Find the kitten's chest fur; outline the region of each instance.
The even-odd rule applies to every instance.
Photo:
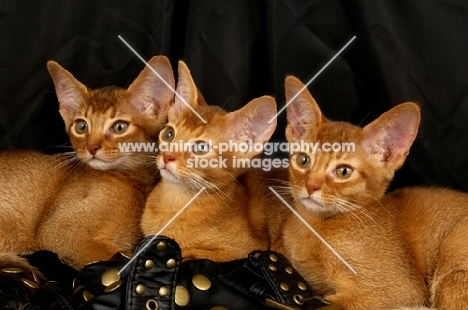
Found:
[[[357,276],[341,261],[334,254],[319,238],[294,215],[290,216],[284,226],[284,246],[293,264],[305,277],[317,292],[326,296],[335,294],[338,286],[356,285],[361,281],[374,281],[379,284],[379,273],[390,273],[395,272],[401,275],[402,269],[407,275],[408,271],[405,267],[392,271],[386,269],[387,262],[391,261],[399,266],[406,257],[405,252],[401,247],[399,236],[392,234],[393,223],[385,218],[385,214],[373,213],[372,219],[360,214],[344,214],[325,219],[320,216],[305,211],[301,212],[299,205],[299,212],[311,227],[348,263],[358,272]],[[375,273],[367,271],[372,269]],[[386,243],[382,247],[382,242]],[[381,263],[382,259],[385,263]]]
[[[266,248],[268,242],[263,231],[263,219],[260,215],[258,218],[253,210],[257,209],[261,212],[262,205],[258,205],[251,192],[246,189],[235,181],[222,189],[222,193],[217,193],[204,189],[186,208],[161,234],[175,239],[181,246],[184,259],[207,258],[217,261],[225,261],[244,257],[247,253],[256,249]],[[188,191],[179,185],[162,180],[154,189],[148,199],[142,219],[142,227],[145,235],[155,234],[179,211],[195,196],[196,192],[192,190]]]

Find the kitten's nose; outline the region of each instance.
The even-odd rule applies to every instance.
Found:
[[[92,143],[87,145],[87,149],[91,155],[95,156],[97,152],[101,147],[101,145],[96,143]]]
[[[307,193],[310,195],[321,188],[320,187],[317,183],[307,183],[306,185]]]
[[[166,165],[170,162],[173,161],[175,161],[175,159],[172,155],[168,154],[163,154],[163,160]]]

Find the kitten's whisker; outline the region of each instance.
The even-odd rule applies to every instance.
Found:
[[[377,202],[380,207],[382,207],[393,219],[393,214],[386,208],[385,207],[378,199],[366,191],[365,194],[373,199]]]

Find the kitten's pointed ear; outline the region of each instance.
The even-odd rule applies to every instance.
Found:
[[[151,68],[146,65],[139,75],[128,88],[127,91],[130,95],[130,100],[135,107],[142,113],[155,118],[160,119],[165,118],[168,110],[173,98],[174,94],[175,81],[171,65],[168,58],[164,56],[153,56],[148,62],[148,64]]]
[[[286,103],[289,104],[287,108],[287,116],[288,124],[286,130],[286,136],[287,140],[292,141],[300,140],[308,128],[313,128],[326,121],[322,114],[320,109],[317,103],[303,83],[300,80],[293,76],[288,76],[285,80],[285,91]]]
[[[87,87],[81,83],[69,72],[62,67],[55,61],[47,61],[47,67],[55,85],[56,93],[60,104],[59,111],[68,129],[70,123],[73,122],[75,114],[78,110],[83,102],[88,92]]]
[[[177,118],[185,109],[189,109],[189,106],[194,107],[198,106],[203,100],[203,98],[198,90],[187,65],[183,61],[179,61],[178,66],[178,79],[174,104],[171,108],[169,113],[171,118]]]
[[[265,96],[254,99],[242,108],[234,112],[228,113],[226,116],[226,128],[229,128],[230,139],[237,142],[248,142],[265,144],[270,139],[276,127],[276,117],[269,124],[269,121],[276,115],[276,103],[273,97],[269,96]]]
[[[380,156],[380,160],[384,166],[395,170],[401,167],[407,157],[410,148],[417,135],[420,119],[420,110],[419,106],[411,102],[407,102],[396,106],[383,114],[363,129],[364,143],[364,148],[372,154]]]

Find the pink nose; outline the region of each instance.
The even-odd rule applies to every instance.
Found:
[[[87,149],[90,154],[94,156],[101,147],[101,145],[96,143],[92,143],[87,145]]]
[[[172,155],[168,154],[164,154],[163,156],[163,160],[166,165],[170,162],[173,161],[175,161],[175,159]]]
[[[310,195],[321,188],[320,187],[318,184],[314,183],[307,183],[306,185],[307,193]]]

